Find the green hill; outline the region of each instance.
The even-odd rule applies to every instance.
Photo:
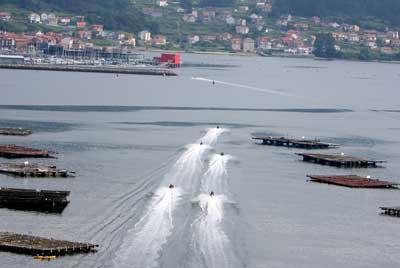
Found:
[[[133,4],[131,0],[0,0],[0,6],[6,6],[13,9],[26,11],[45,12],[54,12],[75,15],[84,15],[89,23],[97,23],[104,24],[106,29],[113,30],[123,30],[131,32],[136,32],[147,28],[153,32],[158,32],[158,24],[148,21],[139,9]]]
[[[275,0],[274,13],[278,15],[291,13],[290,14],[298,16],[311,17],[311,16],[330,17],[334,17],[348,21],[356,22],[370,20],[378,20],[396,26],[400,26],[400,0]]]

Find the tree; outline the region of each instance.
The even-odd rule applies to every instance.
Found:
[[[339,57],[339,54],[335,47],[335,41],[332,35],[328,33],[321,33],[323,34],[318,34],[314,45],[314,55],[318,57],[329,58],[335,58]]]
[[[180,6],[187,11],[191,11],[193,7],[193,0],[180,0]]]

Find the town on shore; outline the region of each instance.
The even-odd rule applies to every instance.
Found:
[[[141,10],[144,14],[160,24],[160,32],[155,32],[145,29],[135,32],[109,30],[103,25],[89,23],[82,14],[59,14],[50,10],[18,12],[0,9],[0,54],[13,54],[36,55],[42,53],[50,55],[65,55],[73,51],[74,55],[90,55],[94,51],[103,51],[114,53],[129,50],[152,49],[184,51],[191,52],[201,51],[206,52],[257,53],[264,56],[312,56],[364,60],[400,60],[400,41],[398,29],[387,27],[383,30],[363,28],[359,25],[340,22],[333,18],[325,19],[315,16],[310,18],[287,15],[276,17],[271,15],[274,7],[272,1],[256,1],[249,4],[242,4],[236,7],[194,7],[186,8],[179,2],[173,2],[166,0],[156,0],[144,5]],[[13,23],[26,24],[28,29],[35,29],[24,31],[7,31],[7,27],[13,29]]]

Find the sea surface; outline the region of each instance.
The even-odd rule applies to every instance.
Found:
[[[0,187],[71,190],[69,206],[59,215],[0,209],[0,230],[99,244],[98,253],[62,257],[50,262],[37,261],[28,256],[0,252],[0,267],[50,267],[63,268],[94,267],[148,268],[152,267],[175,268],[315,268],[353,268],[400,267],[400,219],[380,215],[380,206],[400,206],[400,191],[393,190],[345,188],[308,181],[306,174],[359,174],[400,182],[400,69],[398,65],[360,62],[184,54],[182,59],[193,66],[176,69],[180,76],[170,77],[30,71],[0,70],[0,127],[29,127],[35,132],[29,137],[0,137],[0,144],[11,143],[56,151],[56,159],[28,160],[34,162],[53,164],[76,172],[76,178],[46,179],[31,178],[21,179],[0,175]],[[254,134],[263,134],[310,138],[340,144],[340,148],[328,151],[388,161],[381,168],[367,169],[341,169],[302,162],[295,153],[302,150],[257,145],[251,138]]]

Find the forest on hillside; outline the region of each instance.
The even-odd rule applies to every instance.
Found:
[[[325,17],[336,17],[357,22],[357,20],[364,20],[369,17],[373,17],[385,21],[385,22],[396,26],[400,26],[400,0],[274,0],[274,14],[278,15],[283,14],[289,14],[306,17],[316,16]]]
[[[158,24],[147,21],[143,13],[129,0],[1,0],[1,4],[9,4],[22,9],[41,12],[42,11],[67,13],[77,15],[84,15],[89,23],[100,23],[105,25],[106,29],[113,30],[124,30],[134,32],[144,29],[148,29],[154,32],[158,32]]]

